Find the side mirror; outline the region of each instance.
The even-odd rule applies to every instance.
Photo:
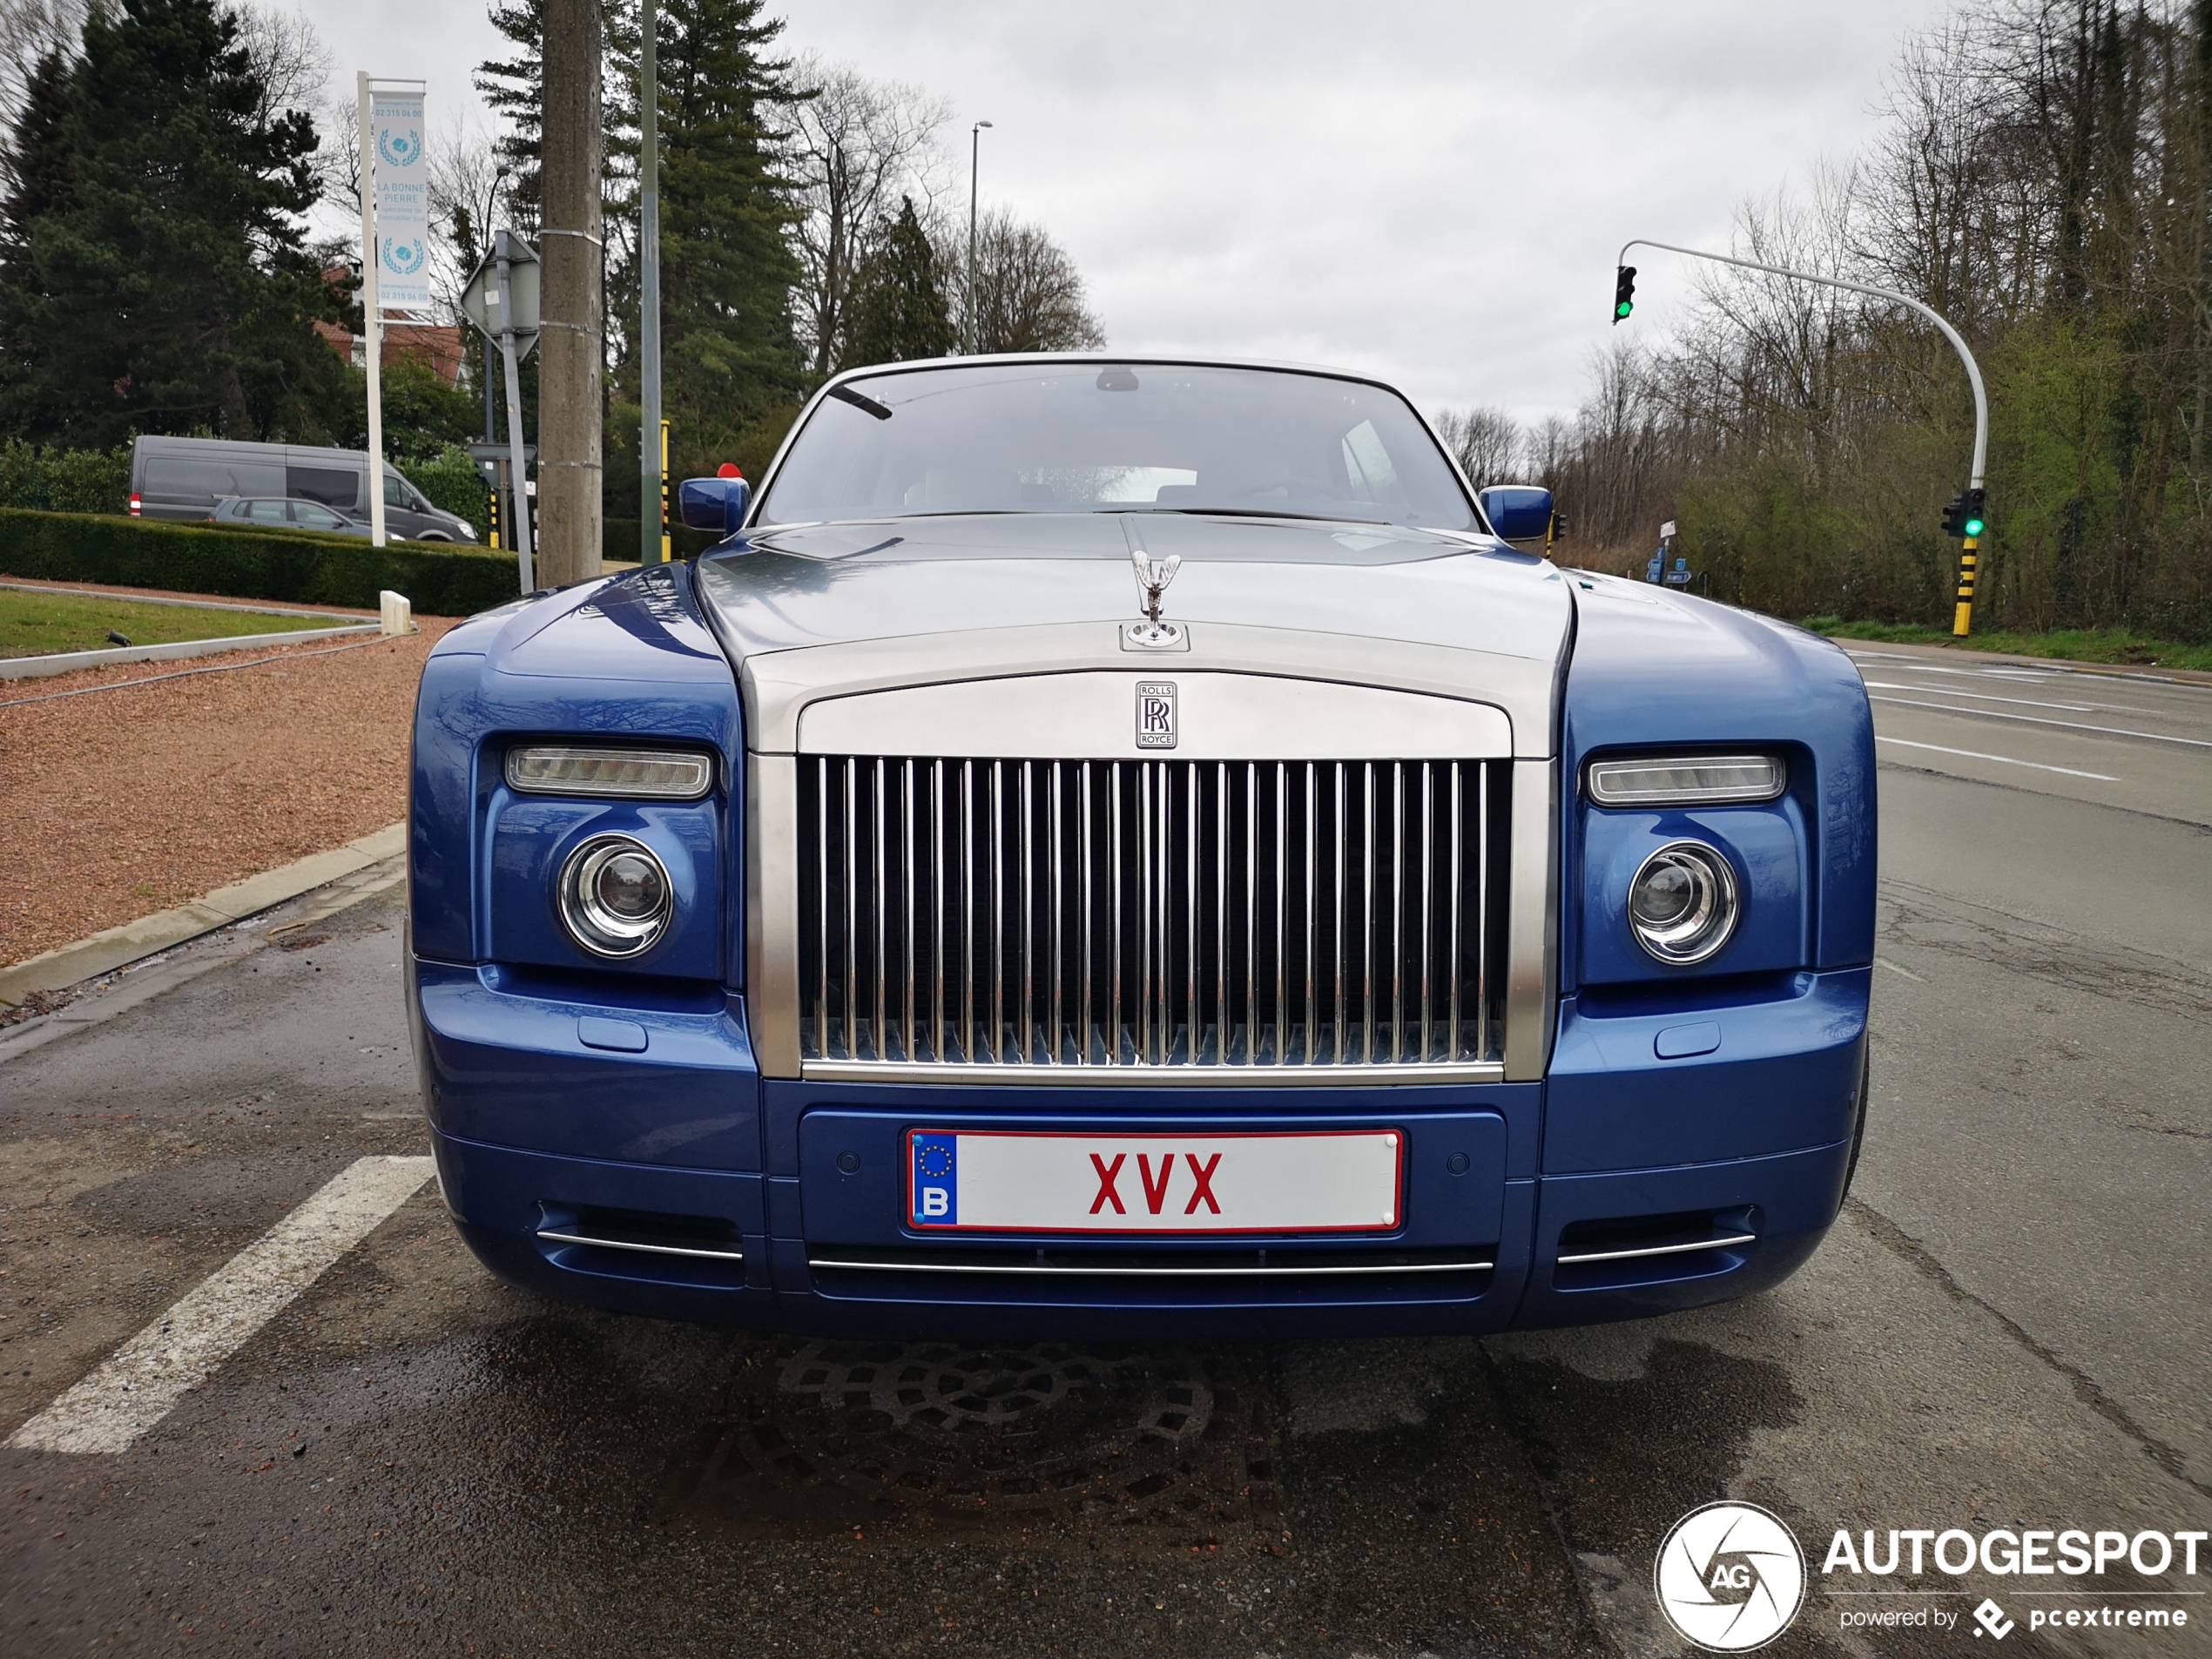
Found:
[[[679,512],[682,523],[689,529],[725,536],[735,533],[740,527],[749,502],[750,484],[741,477],[709,477],[684,480],[679,489]]]
[[[1554,526],[1554,498],[1549,489],[1531,486],[1504,485],[1484,489],[1478,496],[1485,516],[1500,538],[1509,542],[1547,541]]]

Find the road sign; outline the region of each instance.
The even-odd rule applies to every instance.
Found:
[[[504,442],[471,442],[466,446],[480,471],[489,481],[496,481],[498,468],[511,462],[511,453],[509,445]],[[537,451],[536,444],[526,444],[523,448],[525,464],[534,462]]]
[[[462,307],[473,323],[488,336],[497,341],[512,326],[517,358],[527,357],[537,341],[540,325],[541,269],[536,253],[521,238],[501,232],[498,244],[473,271],[462,293]],[[502,318],[500,309],[498,264],[502,249],[508,257],[511,319]]]

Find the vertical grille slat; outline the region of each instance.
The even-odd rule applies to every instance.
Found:
[[[802,1052],[806,1060],[926,1069],[934,1066],[1267,1072],[1473,1065],[1500,1061],[1508,763],[1474,761],[1093,761],[812,756],[798,770]]]

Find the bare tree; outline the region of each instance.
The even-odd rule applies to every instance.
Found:
[[[894,218],[901,196],[913,197],[926,215],[944,189],[945,159],[934,141],[950,111],[945,99],[905,83],[870,81],[851,68],[808,55],[795,59],[791,78],[805,100],[793,105],[782,159],[803,214],[792,236],[804,274],[794,298],[799,329],[814,374],[826,374],[841,357],[855,275]]]
[[[981,353],[1096,349],[1106,344],[1104,327],[1088,307],[1084,282],[1071,257],[1040,226],[1020,220],[1003,209],[994,209],[981,215],[977,225],[974,283],[975,349]],[[958,337],[968,338],[968,244],[965,221],[942,218],[931,228],[939,259],[953,273],[954,321]]]
[[[476,126],[454,125],[433,133],[428,153],[429,211],[433,232],[430,276],[437,312],[456,321],[462,320],[461,298],[469,277],[489,249],[510,172],[505,171],[489,138]]]
[[[334,222],[341,215],[350,216],[354,225],[354,243],[357,244],[361,206],[360,145],[356,96],[331,95],[321,106],[317,123],[319,143],[314,163],[323,208]],[[342,227],[335,234],[344,237]]]
[[[324,102],[335,60],[304,11],[287,12],[242,3],[234,8],[240,43],[248,55],[261,91],[261,101],[254,114],[257,122],[273,120],[293,110],[313,112]]]
[[[23,106],[29,78],[37,63],[50,52],[57,51],[73,62],[80,47],[84,22],[97,0],[0,0],[0,127],[11,132]]]
[[[1522,435],[1518,422],[1504,409],[1485,406],[1465,410],[1447,409],[1440,414],[1435,423],[1436,433],[1476,489],[1513,481],[1522,448]]]

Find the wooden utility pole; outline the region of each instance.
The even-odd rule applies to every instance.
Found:
[[[539,422],[539,583],[554,588],[599,576],[603,550],[602,454],[603,285],[601,16],[599,0],[546,0],[544,32],[541,245],[543,282]]]

